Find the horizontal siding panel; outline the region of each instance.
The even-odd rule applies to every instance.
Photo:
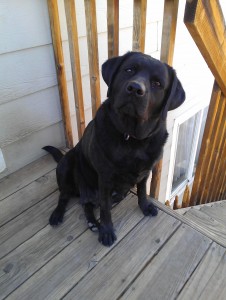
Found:
[[[27,137],[15,142],[8,145],[2,149],[6,164],[7,170],[0,174],[0,179],[12,173],[33,161],[46,154],[46,152],[40,148],[46,145],[53,145],[57,147],[65,147],[65,142],[64,131],[62,122],[60,122],[55,124],[41,130],[33,133]]]
[[[0,49],[0,54],[34,47],[51,43],[51,34],[50,29],[48,12],[47,5],[47,1],[33,0],[1,0],[0,5],[0,34],[1,38]]]
[[[49,45],[20,51],[6,54],[0,55],[0,60],[1,70],[4,70],[4,72],[0,72],[0,104],[8,102],[36,92],[56,85],[57,81],[54,57],[52,45]]]
[[[11,102],[1,105],[0,114],[1,125],[0,138],[0,148],[4,147],[9,144],[19,140],[31,134],[32,133],[58,122],[62,120],[61,113],[61,109],[60,104],[58,87],[56,86],[51,88],[50,88]]]

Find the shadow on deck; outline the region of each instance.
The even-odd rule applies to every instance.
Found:
[[[112,213],[118,239],[112,247],[106,248],[97,242],[97,235],[91,232],[87,227],[82,209],[77,201],[71,201],[63,224],[57,228],[53,228],[48,225],[48,218],[58,200],[58,193],[55,175],[55,164],[50,156],[46,156],[11,175],[0,182],[0,299],[77,299],[81,300],[98,299],[206,299],[225,299],[226,291],[226,202],[222,201],[218,203],[184,210],[174,211],[158,202],[155,203],[160,209],[158,216],[152,218],[144,217],[137,206],[137,197],[132,193],[123,201],[113,208]]]

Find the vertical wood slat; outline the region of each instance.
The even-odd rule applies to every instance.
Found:
[[[78,134],[80,140],[85,129],[85,117],[83,99],[82,84],[80,64],[79,48],[78,41],[76,14],[75,1],[73,0],[65,0],[65,11],[67,23],[68,36],[71,62],[72,76],[74,95],[76,114]]]
[[[161,61],[170,65],[172,65],[174,48],[175,43],[176,29],[178,9],[179,0],[165,0],[164,6],[163,25],[162,31],[161,52]],[[158,199],[160,187],[161,174],[162,168],[162,158],[155,166],[152,171],[152,178],[150,190],[150,196],[156,199]]]
[[[88,49],[89,63],[90,81],[91,93],[92,111],[92,115],[94,119],[96,112],[99,107],[101,102],[100,97],[100,86],[99,69],[98,46],[97,28],[96,15],[96,4],[95,0],[84,0],[85,5],[86,25],[87,35]]]
[[[190,198],[190,191],[188,186],[187,184],[183,195],[182,204],[182,208],[184,208],[188,207]]]
[[[197,205],[195,204],[200,204],[199,198],[200,196],[200,189],[202,188],[203,178],[204,174],[203,171],[205,167],[205,163],[209,160],[208,154],[208,150],[210,146],[211,148],[210,142],[210,138],[213,132],[217,114],[218,108],[220,103],[221,95],[221,91],[218,86],[216,82],[215,81],[212,94],[206,123],[201,146],[199,158],[197,166],[193,185],[191,195],[190,202],[190,206]]]
[[[59,91],[61,103],[63,118],[66,140],[67,147],[72,148],[73,146],[73,139],[71,121],[69,105],[66,76],[65,69],[63,52],[62,45],[59,16],[57,1],[53,0],[48,0],[48,9],[49,13],[50,23],[52,38],[54,53],[56,66],[58,81]]]
[[[213,181],[211,187],[210,194],[209,199],[210,197],[210,202],[218,201],[221,200],[220,193],[220,188],[223,182],[224,182],[224,178],[223,174],[225,173],[226,167],[226,136],[224,133],[224,142],[222,146],[222,149],[220,149],[220,156],[217,162],[216,161],[217,168],[215,172],[213,172]]]
[[[119,52],[119,0],[107,0],[107,15],[108,35],[108,58],[110,58],[114,56],[118,56]]]
[[[178,12],[178,8],[179,0],[165,0],[164,7],[163,27],[162,34],[161,51],[160,60],[172,66],[173,58],[175,41],[176,33],[177,18]]]
[[[208,169],[208,173],[206,175],[207,179],[206,177],[205,187],[203,191],[202,192],[201,198],[206,199],[205,201],[207,202],[211,202],[211,193],[214,187],[214,180],[216,177],[217,170],[221,159],[221,154],[223,151],[224,142],[226,138],[226,110],[225,99],[221,99],[223,100],[222,115],[221,119],[222,120],[218,119],[218,127],[215,133],[215,139],[213,139],[212,146],[212,151],[211,155],[209,155]],[[219,176],[218,179],[219,181]]]
[[[216,152],[218,148],[222,138],[223,123],[222,120],[223,116],[225,113],[225,101],[222,101],[222,95],[221,93],[221,97],[217,112],[213,131],[209,138],[210,140],[209,146],[207,150],[207,159],[204,166],[202,175],[202,179],[200,195],[199,200],[201,204],[205,204],[208,200],[209,196],[210,181],[214,171],[214,167],[217,162]]]
[[[146,18],[147,4],[147,0],[134,0],[133,20],[133,48],[132,46],[133,51],[139,51],[144,52],[145,47],[145,43],[146,23]]]

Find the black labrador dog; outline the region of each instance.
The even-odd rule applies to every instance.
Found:
[[[102,67],[102,76],[108,87],[107,100],[100,106],[95,117],[88,125],[80,142],[64,156],[58,149],[50,146],[43,147],[46,151],[50,152],[58,163],[56,172],[60,192],[59,203],[50,218],[50,225],[57,225],[62,222],[68,200],[73,195],[79,195],[90,230],[99,230],[99,240],[103,245],[111,246],[116,239],[111,216],[111,209],[112,203],[121,201],[133,186],[137,184],[138,203],[144,215],[157,215],[157,208],[146,197],[146,181],[155,162],[161,157],[162,151],[168,135],[166,128],[166,122],[167,112],[176,108],[182,104],[185,99],[185,93],[179,80],[173,68],[147,55],[136,52],[128,52],[127,54],[107,60]],[[94,217],[94,207],[100,207],[100,224]]]

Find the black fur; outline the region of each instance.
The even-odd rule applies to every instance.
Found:
[[[99,232],[99,241],[107,246],[112,245],[116,239],[113,227],[110,210],[113,202],[122,200],[133,186],[137,184],[138,203],[144,215],[157,215],[157,209],[146,197],[146,182],[153,165],[161,156],[163,147],[167,138],[166,122],[167,112],[180,106],[185,99],[185,94],[181,84],[172,68],[149,56],[138,52],[130,52],[122,56],[113,58],[105,62],[102,67],[103,78],[108,86],[108,98],[101,106],[97,112],[96,117],[88,125],[80,142],[63,157],[60,151],[50,146],[43,148],[51,153],[58,162],[57,171],[57,178],[60,191],[59,204],[50,217],[50,225],[56,225],[62,221],[67,202],[73,194],[79,194],[81,203],[83,205],[88,224],[91,230]],[[95,207],[100,207],[100,224],[95,218],[93,211]]]

